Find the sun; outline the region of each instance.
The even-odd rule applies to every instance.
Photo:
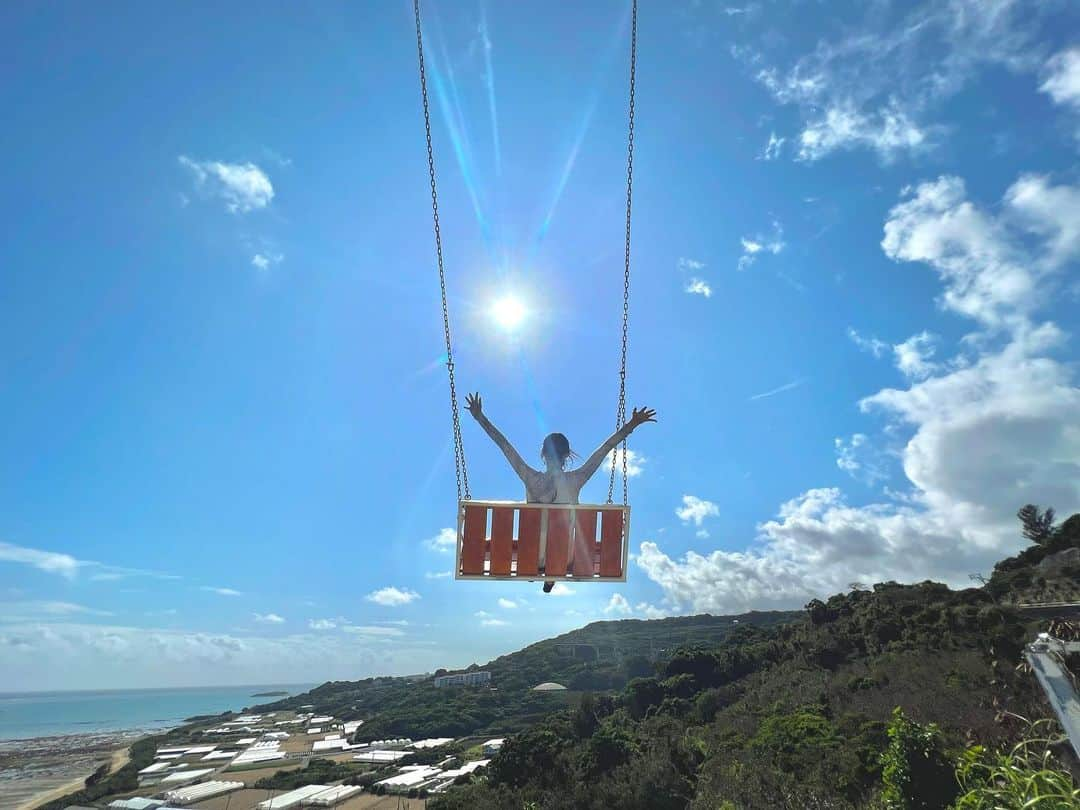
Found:
[[[520,300],[513,296],[508,295],[494,301],[491,307],[490,314],[496,324],[506,331],[514,331],[522,324],[528,314],[526,308]]]

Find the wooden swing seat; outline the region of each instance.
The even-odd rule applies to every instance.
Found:
[[[629,542],[629,506],[610,504],[536,504],[506,501],[460,500],[459,508],[454,579],[489,580],[547,580],[581,582],[625,582]]]

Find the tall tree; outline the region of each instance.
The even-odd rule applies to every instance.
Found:
[[[1023,526],[1023,535],[1036,544],[1043,545],[1052,537],[1055,528],[1054,523],[1055,512],[1051,507],[1042,512],[1036,504],[1027,504],[1016,513]]]

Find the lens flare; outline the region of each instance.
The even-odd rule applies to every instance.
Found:
[[[491,316],[497,325],[507,331],[514,331],[520,326],[527,316],[527,311],[521,301],[512,296],[505,296],[495,301],[491,308]]]

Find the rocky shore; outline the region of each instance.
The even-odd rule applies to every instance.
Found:
[[[128,746],[146,733],[140,730],[71,735],[0,741],[0,808],[16,808],[26,810],[46,801],[46,795],[64,787],[63,793],[80,788],[83,781],[104,763],[113,761],[114,769],[127,760],[122,755]]]

